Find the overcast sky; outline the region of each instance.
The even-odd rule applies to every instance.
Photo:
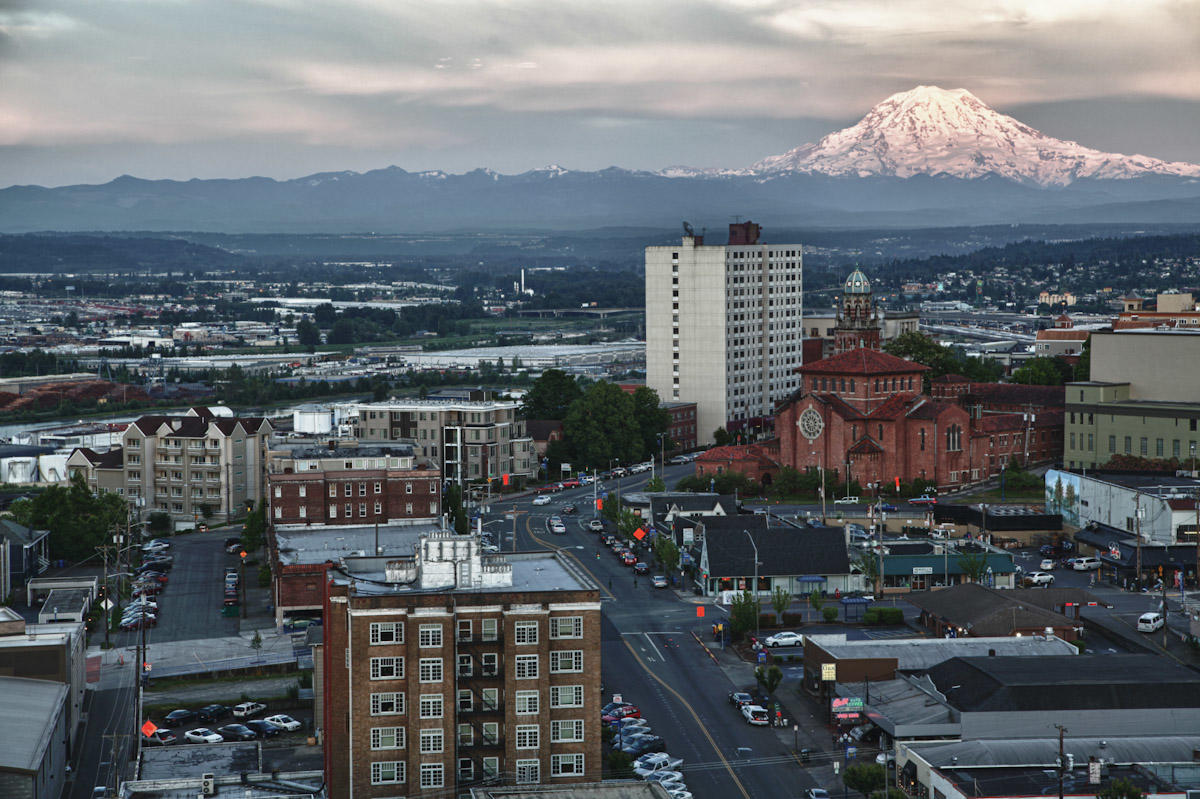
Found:
[[[395,166],[460,172],[483,166],[514,173],[556,162],[568,168],[699,166],[741,167],[851,124],[885,96],[922,84],[967,88],[985,102],[1051,134],[1105,150],[1200,162],[1200,0],[828,0],[819,3],[760,0],[31,0],[0,0],[0,184],[102,182],[124,173],[150,178],[299,176],[314,172]]]

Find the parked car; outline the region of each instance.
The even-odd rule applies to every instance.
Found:
[[[630,566],[634,566],[637,562],[637,557],[631,552],[625,552],[621,557],[623,565]]]
[[[669,459],[668,463],[672,465],[682,465],[686,464],[690,462],[686,456],[682,455],[676,455]]]
[[[834,500],[834,505],[853,504],[860,504],[860,499],[856,496],[849,496],[849,495]]]
[[[624,704],[602,714],[602,721],[607,724],[611,723],[616,720],[628,717],[641,717],[640,709],[636,705],[628,704]]]
[[[266,709],[266,705],[258,702],[250,701],[241,703],[233,707],[232,714],[234,718],[243,719],[258,714]]]
[[[225,740],[222,735],[206,728],[197,728],[186,732],[184,737],[187,741],[195,743],[220,743]]]
[[[181,725],[193,721],[196,717],[195,712],[187,709],[178,709],[172,711],[165,716],[165,721],[173,726]]]
[[[662,575],[654,575],[652,578],[652,584],[655,589],[663,589],[668,588],[668,582],[666,576]]]
[[[684,778],[682,773],[676,770],[670,769],[661,769],[641,775],[648,782],[658,782],[664,784],[674,783],[683,784]]]
[[[1150,633],[1162,629],[1165,624],[1165,620],[1162,614],[1158,612],[1148,612],[1141,615],[1138,620],[1136,627],[1139,632]]]
[[[149,615],[141,615],[139,616],[123,618],[119,628],[125,631],[130,631],[142,629],[143,627],[148,628],[156,626],[156,618]]]
[[[728,697],[729,702],[737,708],[740,708],[746,705],[753,704],[754,701],[752,696],[748,693],[744,692],[731,692]]]
[[[171,543],[163,539],[153,539],[142,546],[142,553],[154,553],[165,552],[171,548]]]
[[[222,726],[216,730],[227,741],[245,741],[256,740],[257,736],[252,730],[245,725],[238,723]]]
[[[593,532],[600,532],[604,530],[604,524],[602,520],[598,519],[592,519],[588,524],[588,529]]]
[[[667,786],[662,786],[666,789],[670,799],[694,799],[691,792],[682,788],[675,788]]]
[[[285,714],[280,714],[265,718],[265,721],[269,722],[274,725],[290,732],[300,729],[301,725],[300,722]]]
[[[621,751],[634,757],[647,753],[654,752],[661,752],[666,750],[665,742],[660,736],[653,735],[641,736],[614,749]]]
[[[290,633],[305,631],[309,626],[321,626],[322,622],[320,619],[299,618],[285,620],[283,624],[283,631]]]
[[[935,496],[925,494],[918,497],[911,498],[908,500],[908,504],[913,505],[936,505],[938,501]]]
[[[542,506],[551,504],[551,497],[545,494],[540,494],[533,499],[532,504],[535,506]]]
[[[615,721],[608,725],[613,731],[620,731],[630,733],[647,733],[651,730],[648,721],[640,717],[626,716]]]
[[[613,478],[620,478],[624,477],[628,475],[628,470],[623,467],[617,467],[612,470],[611,474]]]
[[[828,793],[825,789],[817,787],[808,789],[805,793],[805,799],[830,799]]]
[[[1096,570],[1100,568],[1101,564],[1100,560],[1095,557],[1080,557],[1073,563],[1073,568],[1078,571]]]
[[[197,712],[197,718],[204,721],[216,721],[230,714],[229,708],[223,705],[214,703],[200,708]]]
[[[276,736],[281,732],[281,728],[265,720],[259,719],[254,719],[244,722],[247,727],[252,730],[260,737],[264,738]]]
[[[756,726],[766,726],[769,722],[768,711],[763,707],[756,704],[749,704],[741,707],[741,712],[744,719],[748,724]]]
[[[1038,571],[1028,574],[1025,578],[1025,584],[1032,586],[1041,586],[1048,587],[1054,583],[1054,576],[1046,572]]]
[[[663,770],[672,770],[677,771],[683,766],[684,760],[680,758],[675,758],[664,752],[648,753],[637,758],[633,764],[634,774],[643,777],[652,772]]]
[[[803,636],[797,633],[789,631],[784,631],[767,637],[764,642],[768,647],[793,646],[802,646],[804,642]]]
[[[581,486],[580,480],[576,478],[572,478],[567,480],[562,481],[559,485],[562,489],[579,488]]]
[[[148,736],[143,736],[142,740],[143,746],[163,746],[168,745],[177,741],[177,737],[170,729],[160,728]]]
[[[1051,558],[1043,558],[1039,565],[1039,570],[1044,571],[1053,571],[1056,565],[1055,561]]]
[[[602,707],[601,711],[601,715],[607,715],[612,711],[618,708],[629,706],[632,706],[631,703],[625,702],[611,702]]]

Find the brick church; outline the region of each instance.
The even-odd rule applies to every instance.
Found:
[[[1062,454],[1064,388],[1005,384],[972,384],[960,378],[953,381],[953,389],[936,398],[925,393],[923,383],[927,367],[880,351],[878,317],[867,278],[857,269],[846,282],[839,312],[834,355],[799,367],[801,387],[777,408],[775,424],[780,463],[800,469],[815,468],[835,469],[862,484],[925,480],[947,490],[995,477],[1007,463],[1056,461]]]

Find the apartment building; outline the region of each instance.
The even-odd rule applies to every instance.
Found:
[[[265,497],[267,441],[274,427],[263,417],[241,417],[215,413],[212,409],[196,407],[181,416],[147,415],[129,424],[122,435],[120,447],[101,454],[86,448],[74,449],[66,464],[71,475],[80,474],[94,491],[113,491],[124,496],[142,518],[154,512],[166,512],[177,521],[222,523],[245,515],[246,509]]]
[[[356,405],[351,419],[354,436],[362,442],[376,443],[399,442],[412,443],[416,455],[439,461],[444,478],[461,484],[500,477],[505,474],[527,477],[535,475],[539,466],[532,438],[527,434],[524,420],[518,417],[519,403],[512,401],[484,400],[394,400]]]
[[[425,459],[418,463],[411,444],[393,446],[303,447],[272,453],[268,477],[268,518],[274,524],[358,525],[418,519],[436,519],[441,513],[441,475],[439,470]]]
[[[600,707],[600,598],[597,586],[557,552],[485,555],[476,537],[441,531],[422,536],[412,557],[348,557],[330,571],[326,600],[322,664],[325,771],[331,796],[375,797],[460,795],[474,785],[497,783],[557,785],[598,780],[601,774]]]
[[[775,404],[800,386],[795,370],[802,362],[802,253],[800,244],[767,245],[759,241],[761,227],[751,222],[730,224],[728,245],[705,245],[703,235],[686,235],[678,245],[645,248],[646,286],[647,383],[665,401],[696,402],[699,443],[710,443],[717,427],[761,426],[773,417]]]

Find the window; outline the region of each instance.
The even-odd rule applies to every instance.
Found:
[[[370,676],[371,680],[388,679],[400,679],[404,677],[404,657],[372,657],[370,661]]]
[[[481,709],[487,711],[496,710],[498,706],[499,689],[495,688],[486,688],[481,690]]]
[[[551,722],[551,742],[576,742],[584,740],[584,722],[580,719],[574,720],[556,720]]]
[[[515,622],[514,635],[515,643],[519,645],[528,644],[536,644],[538,641],[538,625],[536,621]]]
[[[515,692],[516,708],[516,714],[521,715],[530,715],[539,713],[539,692],[535,690],[524,690]]]
[[[377,727],[370,730],[370,749],[375,750],[405,749],[405,739],[406,727]]]
[[[457,742],[459,746],[472,746],[474,741],[474,728],[469,724],[459,724],[457,730]]]
[[[1164,456],[1164,440],[1160,438],[1156,439],[1156,457],[1160,458]]]
[[[470,689],[460,689],[457,693],[457,704],[459,712],[470,712],[473,710],[474,700],[473,694]]]
[[[437,683],[442,681],[443,677],[443,662],[441,658],[423,658],[419,660],[419,678],[421,683]]]
[[[274,495],[277,499],[282,497],[281,485],[276,485],[274,491]],[[133,476],[135,472],[130,472],[130,479],[135,479]]]
[[[298,496],[302,498],[306,497],[306,485],[300,485],[298,489]]]
[[[405,482],[405,494],[413,494],[413,484],[410,482]]]
[[[578,776],[584,774],[584,755],[580,753],[578,754],[555,754],[551,756],[551,776]]]
[[[382,486],[381,482],[374,482],[374,494],[382,494]]]
[[[520,759],[516,761],[516,784],[536,784],[540,782],[540,761],[536,759]]]
[[[472,657],[468,654],[461,654],[457,656],[457,667],[456,672],[458,677],[471,677],[473,672],[473,662]]]
[[[423,754],[441,753],[443,750],[443,731],[440,729],[424,729],[419,731],[419,751]]]
[[[376,515],[381,514],[382,510],[382,502],[374,502],[374,512]]]
[[[484,778],[493,778],[497,776],[499,772],[499,757],[484,757],[482,763],[482,772]]]
[[[332,499],[337,497],[337,489],[336,485],[331,484],[329,487],[329,495]]]
[[[376,622],[370,624],[370,645],[399,644],[404,642],[403,623],[387,622]]]
[[[481,639],[484,641],[496,641],[498,637],[498,628],[497,619],[481,619]]]
[[[552,651],[550,654],[550,669],[551,673],[577,672],[583,672],[583,654],[582,650],[567,650],[565,651]]]
[[[537,655],[516,655],[516,679],[537,679],[539,672]]]
[[[1116,453],[1116,435],[1110,435],[1109,440],[1108,449],[1110,453]]]
[[[352,518],[353,514],[353,506],[349,503],[344,504],[345,518]]]
[[[367,487],[365,483],[359,483],[358,496],[363,497],[367,495]]]
[[[1143,457],[1148,455],[1148,441],[1147,437],[1140,437],[1140,453]]]
[[[926,447],[926,430],[923,428],[919,428],[919,447],[921,451],[924,451]]]
[[[472,621],[468,619],[466,620],[459,620],[457,623],[457,641],[470,641],[472,638]]]
[[[443,765],[439,763],[429,764],[420,764],[420,785],[421,789],[443,787],[444,783]]]
[[[551,708],[583,707],[583,685],[567,685],[565,686],[554,686],[550,687],[550,704]]]
[[[1124,436],[1124,446],[1125,454],[1132,454],[1132,440],[1131,436]]]
[[[371,763],[371,783],[374,785],[404,783],[406,776],[405,771],[406,763],[402,761],[384,761]]]
[[[431,694],[429,695],[421,695],[419,701],[419,717],[423,719],[436,718],[443,718],[443,696],[440,694]]]
[[[571,616],[569,617],[555,617],[550,619],[550,637],[553,639],[578,638],[583,638],[583,618],[580,616]]]
[[[366,517],[366,511],[367,505],[364,503],[360,503],[358,507],[359,509],[359,517]]]
[[[379,715],[397,715],[405,713],[404,693],[388,692],[390,693],[371,693],[370,698],[370,714],[374,716]]]
[[[1069,434],[1069,449],[1075,449],[1075,433],[1073,432]]]
[[[497,676],[498,672],[498,653],[484,653],[480,655],[481,665],[481,674],[486,677],[491,676]],[[534,657],[536,666],[536,656],[529,656]]]
[[[947,437],[947,451],[961,451],[961,438],[962,428],[958,425],[953,425],[948,428],[946,433]]]
[[[535,724],[531,725],[516,725],[516,749],[537,749],[539,746],[539,733],[540,729],[538,725]]]
[[[473,761],[469,758],[459,758],[458,763],[458,775],[460,780],[468,782],[473,780],[474,776],[474,766]]]
[[[344,483],[344,496],[348,497],[352,496],[353,489],[351,483]]]
[[[443,643],[442,638],[442,633],[443,627],[439,624],[421,624],[419,630],[419,646],[423,648],[430,647],[441,647]]]
[[[500,726],[495,722],[487,722],[482,724],[481,737],[483,745],[492,745],[498,743],[499,736],[498,731]]]

